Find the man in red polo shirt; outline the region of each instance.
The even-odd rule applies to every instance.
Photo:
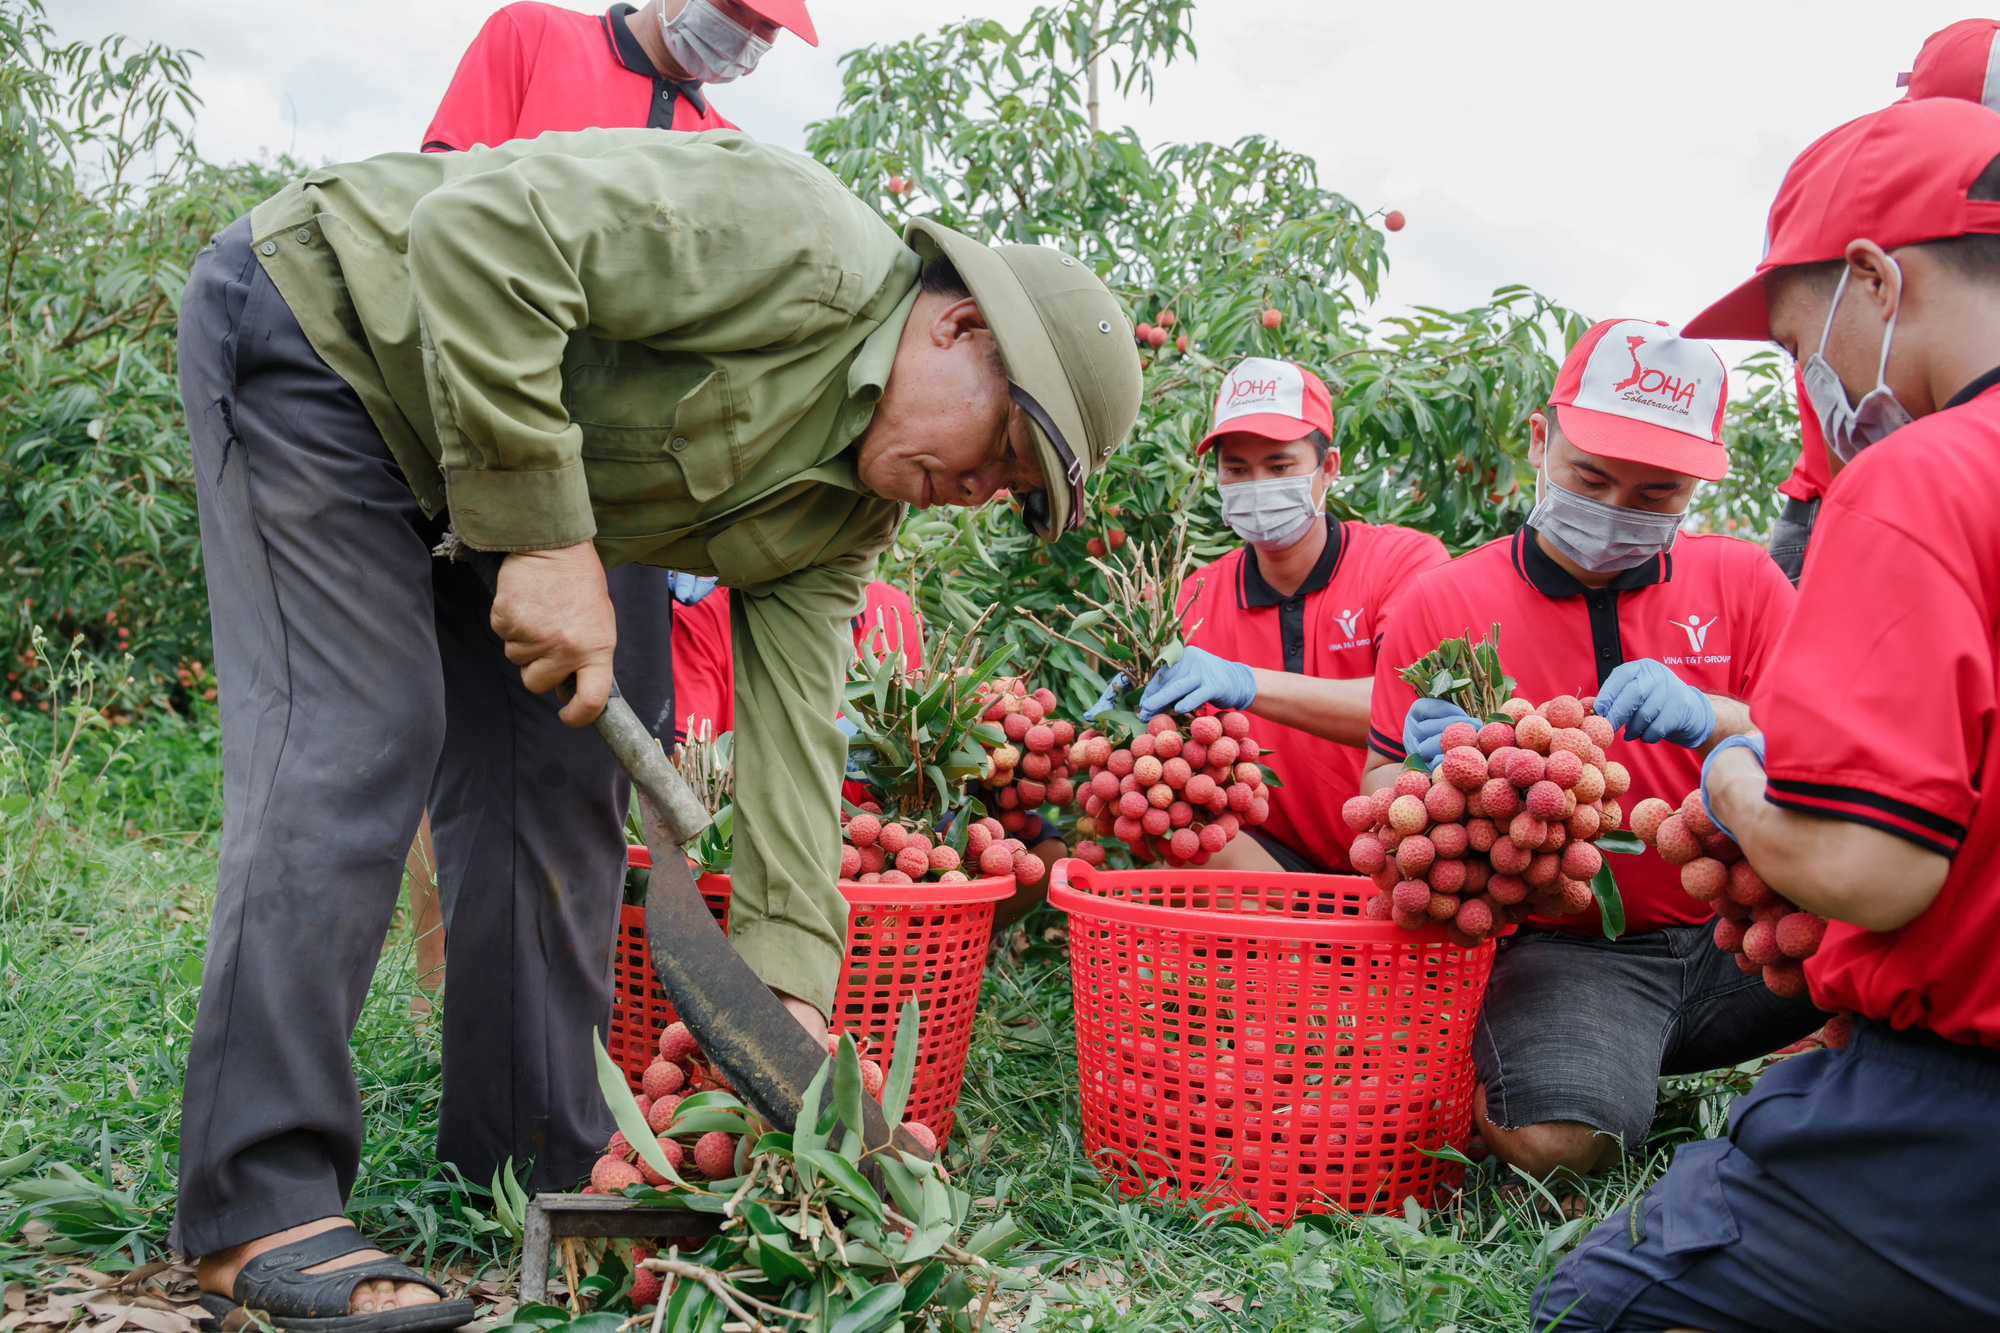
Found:
[[[1826,498],[1811,571],[1755,700],[1764,735],[1727,740],[1711,753],[1703,786],[1708,808],[1773,888],[1830,921],[1804,972],[1817,1003],[1855,1015],[1849,1044],[1781,1061],[1732,1107],[1728,1135],[1684,1146],[1654,1189],[1589,1235],[1537,1294],[1537,1329],[2000,1330],[2000,1230],[1990,1224],[2000,1189],[2000,975],[1992,946],[2000,927],[2000,759],[2000,528],[1992,513],[2000,469],[2000,115],[1970,101],[1940,98],[1899,103],[1835,129],[1801,153],[1779,188],[1758,273],[1690,324],[1719,338],[1771,338],[1799,359],[1828,443],[1848,464]]]
[[[751,71],[781,27],[816,47],[818,38],[802,0],[651,0],[638,10],[620,2],[602,15],[581,14],[536,0],[522,0],[494,12],[466,52],[423,139],[424,150],[463,150],[551,132],[597,128],[646,127],[684,131],[737,128],[710,106],[702,85],[730,81]]]
[[[1240,362],[1222,382],[1212,429],[1197,446],[1197,456],[1214,450],[1223,516],[1245,545],[1190,575],[1177,594],[1190,646],[1179,660],[1148,683],[1139,711],[1143,718],[1165,709],[1189,713],[1204,704],[1245,711],[1263,720],[1256,733],[1283,785],[1273,789],[1269,820],[1215,855],[1211,864],[1225,869],[1331,873],[1349,869],[1340,821],[1328,817],[1359,790],[1378,643],[1393,607],[1416,575],[1449,560],[1437,538],[1402,527],[1338,521],[1324,512],[1326,496],[1339,469],[1328,389],[1317,376],[1294,363],[1253,356]]]
[[[1376,659],[1368,786],[1391,782],[1408,752],[1434,761],[1443,726],[1466,715],[1441,700],[1419,700],[1399,672],[1443,641],[1500,626],[1499,654],[1520,695],[1540,703],[1560,695],[1595,696],[1595,710],[1624,733],[1606,749],[1631,774],[1623,808],[1655,796],[1677,804],[1697,785],[1702,753],[1721,738],[1750,729],[1745,699],[1762,676],[1795,594],[1761,548],[1736,538],[1678,533],[1697,481],[1722,478],[1729,463],[1720,436],[1727,374],[1713,347],[1646,320],[1611,320],[1592,327],[1568,354],[1546,410],[1531,414],[1529,461],[1538,468],[1538,501],[1524,528],[1420,577],[1398,608]],[[1781,999],[1710,943],[1709,910],[1682,891],[1677,870],[1651,855],[1613,859],[1627,920],[1620,938],[1605,939],[1598,911],[1531,923],[1501,941],[1473,1048],[1479,1076],[1475,1121],[1496,1156],[1536,1176],[1599,1170],[1646,1140],[1661,1075],[1723,1067],[1776,1049],[1816,1029],[1825,1019],[1804,997]]]

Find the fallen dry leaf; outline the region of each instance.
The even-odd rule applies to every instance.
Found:
[[[5,1284],[4,1289],[0,1289],[0,1303],[7,1311],[16,1312],[24,1310],[26,1302],[26,1288],[24,1283],[17,1281]]]

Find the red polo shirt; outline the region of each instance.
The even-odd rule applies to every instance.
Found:
[[[1177,606],[1194,596],[1183,622],[1193,626],[1188,642],[1232,661],[1327,679],[1365,678],[1376,674],[1376,648],[1391,611],[1419,573],[1448,562],[1448,553],[1436,537],[1405,528],[1336,521],[1329,515],[1327,547],[1303,584],[1288,597],[1267,585],[1249,548],[1241,548],[1190,575],[1177,596]],[[1263,829],[1290,848],[1331,871],[1347,871],[1345,828],[1338,817],[1342,804],[1358,792],[1366,751],[1256,718],[1251,734],[1271,755],[1267,762],[1284,785],[1271,789],[1271,813]]]
[[[695,729],[706,720],[715,735],[733,729],[733,653],[728,589],[719,587],[693,606],[674,604],[672,652],[676,701],[675,740],[686,740],[692,718]],[[902,650],[911,668],[922,666],[922,643],[911,601],[903,590],[878,580],[867,585],[865,611],[851,622],[857,654],[865,641],[876,656]]]
[[[1859,454],[1826,495],[1796,613],[1778,644],[1755,708],[1768,745],[1768,799],[1793,810],[1866,824],[1953,859],[1943,886],[1930,906],[1902,929],[1880,933],[1833,921],[1805,972],[1816,1004],[1971,1044],[2000,1047],[2000,970],[1993,945],[2000,936],[2000,802],[1981,796],[2000,787],[2000,531],[1991,511],[2000,475],[2000,369],[1977,379],[1946,406]]]
[[[1789,497],[1805,501],[1824,495],[1831,479],[1826,447],[1817,415],[1804,389],[1801,371],[1795,369],[1795,396],[1801,428],[1801,452],[1793,470],[1777,489]]]
[[[1400,763],[1404,717],[1417,694],[1397,673],[1446,639],[1468,635],[1482,641],[1492,623],[1500,624],[1500,660],[1522,696],[1538,704],[1565,693],[1590,697],[1620,663],[1643,658],[1660,660],[1686,682],[1710,694],[1746,699],[1767,670],[1767,659],[1790,613],[1795,591],[1762,548],[1737,538],[1681,534],[1669,552],[1621,574],[1606,588],[1589,590],[1541,550],[1529,528],[1488,544],[1419,579],[1399,607],[1380,650],[1372,702],[1370,748]],[[1713,912],[1681,889],[1678,870],[1652,854],[1610,857],[1631,932],[1705,921]],[[1659,797],[1676,805],[1699,784],[1701,756],[1681,746],[1629,741],[1619,737],[1607,751],[1631,773],[1631,788],[1619,803],[1626,814],[1644,798]],[[1602,931],[1595,910],[1538,924],[1587,935]]]
[[[708,105],[699,82],[676,83],[662,78],[624,21],[633,6],[620,3],[601,15],[583,14],[533,0],[523,0],[494,12],[464,54],[423,141],[423,150],[460,150],[558,131],[646,127],[687,131],[736,128]]]

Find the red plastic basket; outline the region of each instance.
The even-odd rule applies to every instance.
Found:
[[[1462,951],[1437,931],[1414,932],[1361,915],[1375,886],[1358,877],[1147,870],[1108,872],[1065,858],[1052,871],[1048,902],[1068,914],[1085,1146],[1130,1194],[1193,1198],[1210,1207],[1251,1209],[1276,1222],[1303,1211],[1391,1212],[1409,1196],[1430,1207],[1439,1187],[1458,1184],[1463,1168],[1426,1154],[1444,1145],[1465,1146],[1474,1084],[1469,1045],[1493,960],[1493,942]]]
[[[831,1025],[834,1031],[851,1033],[867,1055],[887,1061],[904,1001],[915,997],[923,1015],[916,1070],[905,1116],[926,1123],[942,1141],[952,1129],[997,902],[1012,896],[1016,886],[1011,876],[919,885],[839,884],[850,908],[846,954],[839,979]],[[652,971],[643,906],[623,906],[614,958],[614,1004],[607,1047],[635,1090],[656,1054],[657,1034],[677,1017]],[[728,876],[706,875],[697,884],[713,915],[726,929],[730,890]],[[649,868],[651,860],[642,846],[629,850],[630,865]]]

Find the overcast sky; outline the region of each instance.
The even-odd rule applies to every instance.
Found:
[[[1194,21],[1200,57],[1163,72],[1153,103],[1111,103],[1105,123],[1133,123],[1149,143],[1265,134],[1318,160],[1322,181],[1365,206],[1402,208],[1410,225],[1390,241],[1392,268],[1377,314],[1411,303],[1466,307],[1504,283],[1527,283],[1588,314],[1682,320],[1751,271],[1760,253],[1763,216],[1786,163],[1818,133],[1896,98],[1895,82],[1927,34],[1968,12],[1937,2],[1683,0],[1675,5],[1427,0],[1361,4],[1343,0],[1208,0]],[[59,33],[80,38],[115,31],[198,50],[201,148],[213,158],[289,151],[312,162],[415,149],[461,52],[492,8],[492,0],[316,0],[282,7],[212,0],[48,0]],[[973,14],[1017,21],[1033,7],[1021,0],[811,0],[822,43],[816,50],[785,34],[755,74],[714,94],[723,112],[746,129],[778,144],[801,146],[805,124],[835,106],[839,53]]]

